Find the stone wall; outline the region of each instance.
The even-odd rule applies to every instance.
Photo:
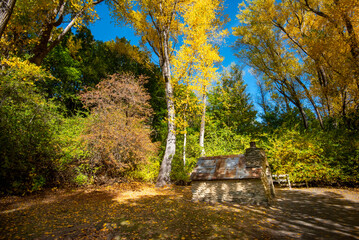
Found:
[[[262,182],[261,179],[242,179],[238,180],[224,180],[202,181],[192,181],[192,199],[195,201],[220,202],[231,202],[243,204],[264,205],[268,204],[268,197]]]

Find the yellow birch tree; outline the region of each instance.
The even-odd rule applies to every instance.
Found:
[[[223,25],[227,19],[221,18],[222,8],[222,1],[218,0],[204,0],[202,1],[196,1],[192,4],[187,6],[183,17],[185,21],[183,43],[181,47],[173,61],[176,79],[184,79],[183,83],[190,86],[190,89],[197,94],[200,99],[201,107],[201,120],[199,144],[200,144],[202,155],[205,155],[204,142],[206,106],[207,94],[208,89],[213,80],[218,78],[216,63],[222,61],[218,51],[218,44],[229,32],[223,29]]]
[[[200,15],[197,10],[202,1],[186,0],[118,0],[109,2],[113,10],[113,14],[117,19],[133,26],[137,34],[142,37],[142,42],[148,44],[159,59],[160,66],[166,86],[166,94],[168,130],[165,151],[156,185],[159,187],[169,184],[170,182],[171,163],[176,150],[176,134],[175,111],[172,76],[171,75],[171,60],[175,48],[175,44],[178,43],[181,35],[190,36],[196,35],[193,28],[189,28],[189,20],[188,16],[193,15],[192,18],[197,17],[199,21],[211,14],[211,9],[212,5],[202,9]]]
[[[159,174],[157,180],[156,186],[161,187],[170,183],[170,176],[172,160],[176,149],[176,138],[175,111],[173,87],[171,80],[171,75],[170,60],[173,53],[173,47],[179,36],[181,28],[180,24],[183,7],[191,2],[187,0],[139,0],[135,1],[129,0],[121,0],[109,2],[113,10],[113,14],[120,22],[122,21],[133,26],[137,34],[142,37],[142,42],[148,44],[159,59],[160,67],[162,71],[162,75],[165,82],[165,88],[166,96],[168,129],[165,152],[161,165]]]

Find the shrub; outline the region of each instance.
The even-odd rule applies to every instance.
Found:
[[[149,103],[149,95],[143,86],[145,79],[144,77],[135,78],[132,74],[115,74],[106,79],[101,82],[92,90],[86,92],[81,95],[83,103],[91,112],[87,129],[83,137],[87,145],[90,155],[88,163],[91,168],[99,167],[96,175],[106,176],[112,178],[123,176],[128,172],[135,171],[139,166],[148,162],[148,157],[156,151],[156,144],[152,143],[150,137],[151,130],[147,122],[152,113]]]
[[[301,132],[295,129],[291,130],[285,129],[276,132],[271,136],[263,144],[267,152],[267,156],[273,173],[280,174],[290,174],[291,180],[295,182],[310,182],[318,184],[337,184],[341,182],[358,182],[358,154],[355,150],[356,148],[354,139],[351,144],[348,141],[348,136],[334,137],[332,132]]]
[[[43,95],[36,86],[38,82],[45,81],[52,77],[47,72],[28,62],[15,58],[10,60],[3,60],[2,64],[4,68],[0,75],[0,167],[0,173],[1,191],[11,193],[21,193],[35,191],[40,189],[46,184],[52,182],[55,171],[53,161],[56,157],[58,153],[56,133],[58,124],[61,117],[57,113],[56,105],[46,100]]]
[[[87,164],[85,160],[88,156],[88,152],[86,149],[86,145],[82,137],[85,130],[86,124],[88,122],[88,118],[80,115],[77,115],[72,117],[62,119],[59,129],[58,137],[60,153],[57,159],[56,157],[55,164],[58,178],[57,181],[63,184],[73,183],[73,179],[76,184],[78,184],[76,179],[78,174],[82,172],[81,164]]]
[[[148,182],[154,183],[156,180],[158,176],[161,161],[160,160],[158,157],[150,157],[150,158],[147,164],[143,164],[138,166],[138,167],[135,171],[131,172],[129,172],[126,176],[129,178],[138,180],[136,179],[139,179]]]
[[[182,135],[178,137],[176,149],[176,153],[172,161],[171,180],[177,183],[184,183],[190,181],[190,175],[196,165],[197,161],[201,154],[201,148],[199,145],[199,133],[193,134],[187,134],[186,158],[186,162],[184,166],[183,157],[183,140]],[[191,132],[193,131],[188,131]]]

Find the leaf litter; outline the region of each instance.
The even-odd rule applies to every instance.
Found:
[[[85,189],[49,191],[39,195],[20,197],[9,197],[0,199],[0,239],[275,239],[279,237],[283,239],[300,239],[304,231],[309,231],[297,225],[287,224],[284,221],[291,217],[284,205],[276,205],[271,207],[257,206],[244,206],[233,204],[213,204],[201,202],[191,202],[191,186],[173,186],[165,188],[155,188],[152,184],[134,183],[124,183],[111,186]],[[355,236],[356,232],[348,232],[349,236]],[[293,231],[293,234],[287,234],[286,231]],[[282,190],[286,195],[288,190]],[[339,231],[338,235],[345,233]],[[284,204],[282,200],[278,203]]]

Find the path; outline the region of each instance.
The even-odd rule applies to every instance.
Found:
[[[129,190],[122,186],[102,189],[51,192],[42,195],[19,198],[6,198],[0,199],[0,239],[126,239],[334,239],[359,239],[359,192],[350,190],[318,188],[302,189],[277,189],[277,201],[270,207],[242,206],[227,204],[217,204],[197,203],[191,202],[191,196],[190,187],[175,187],[167,189],[156,189],[151,186],[141,187],[140,191],[135,188]]]
[[[359,193],[357,192],[340,189],[314,188],[309,189],[277,190],[278,195],[276,202],[263,216],[267,218],[270,224],[275,224],[274,229],[266,224],[266,230],[270,232],[271,238],[278,239],[282,236],[290,237],[296,239],[359,239]],[[251,207],[254,212],[256,210]]]

